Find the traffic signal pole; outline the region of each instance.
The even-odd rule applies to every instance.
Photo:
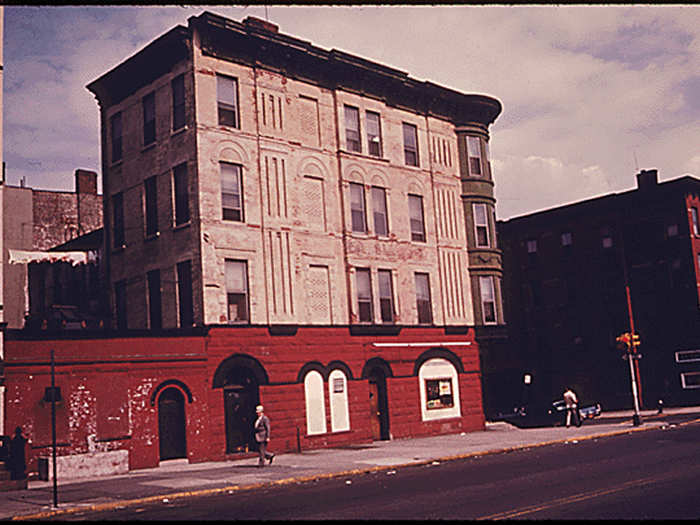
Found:
[[[634,407],[635,411],[633,417],[633,425],[637,426],[641,424],[640,407],[640,397],[638,390],[637,378],[639,377],[638,360],[633,358],[636,353],[636,348],[634,344],[634,334],[636,333],[634,329],[634,322],[632,312],[631,299],[629,285],[625,286],[626,292],[631,332],[630,347],[627,356],[629,362],[634,403]]]

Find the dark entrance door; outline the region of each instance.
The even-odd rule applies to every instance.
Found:
[[[369,377],[369,391],[370,417],[373,439],[378,440],[389,440],[389,419],[386,380],[384,372],[379,369],[374,369]]]
[[[168,388],[161,393],[158,400],[159,447],[161,460],[180,458],[186,458],[186,432],[185,409],[185,400],[183,395],[177,388]]]
[[[256,449],[253,430],[253,424],[255,420],[255,407],[259,402],[259,391],[257,382],[252,372],[246,368],[234,368],[227,379],[224,388],[224,403],[226,430],[226,453],[246,452]]]

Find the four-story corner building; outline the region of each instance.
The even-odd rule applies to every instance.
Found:
[[[71,453],[83,452],[86,433],[105,450],[128,449],[130,468],[148,467],[175,456],[197,461],[220,459],[250,450],[255,405],[262,402],[273,423],[271,448],[277,451],[317,448],[355,442],[483,429],[484,422],[476,326],[502,323],[500,253],[494,246],[495,221],[492,179],[488,155],[489,127],[501,111],[500,102],[485,95],[468,95],[410,77],[405,73],[337,50],[327,51],[279,32],[275,25],[251,17],[240,23],[206,12],[173,29],[89,85],[100,105],[104,208],[105,268],[112,314],[112,332],[101,339],[42,342],[16,341],[12,373],[25,389],[47,385],[20,379],[40,369],[45,379],[49,343],[56,350],[58,384],[63,386],[63,432]],[[73,398],[89,401],[81,414],[74,413]],[[38,399],[35,413],[47,410]]]

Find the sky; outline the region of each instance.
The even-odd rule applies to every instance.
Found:
[[[85,86],[173,27],[206,10],[240,21],[251,15],[276,23],[281,31],[328,50],[339,49],[409,73],[414,78],[433,82],[463,92],[489,95],[501,101],[504,110],[491,127],[490,148],[494,175],[497,218],[505,219],[636,187],[635,174],[642,169],[658,169],[660,182],[686,175],[700,176],[700,7],[690,5],[540,6],[511,5],[381,6],[255,6],[5,7],[3,62],[3,144],[7,183],[43,189],[74,190],[74,171],[79,168],[101,171],[98,102]]]

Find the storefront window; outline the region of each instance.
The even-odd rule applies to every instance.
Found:
[[[451,378],[441,378],[437,379],[429,379],[425,381],[426,391],[426,408],[430,410],[453,407],[454,403],[452,384]]]

